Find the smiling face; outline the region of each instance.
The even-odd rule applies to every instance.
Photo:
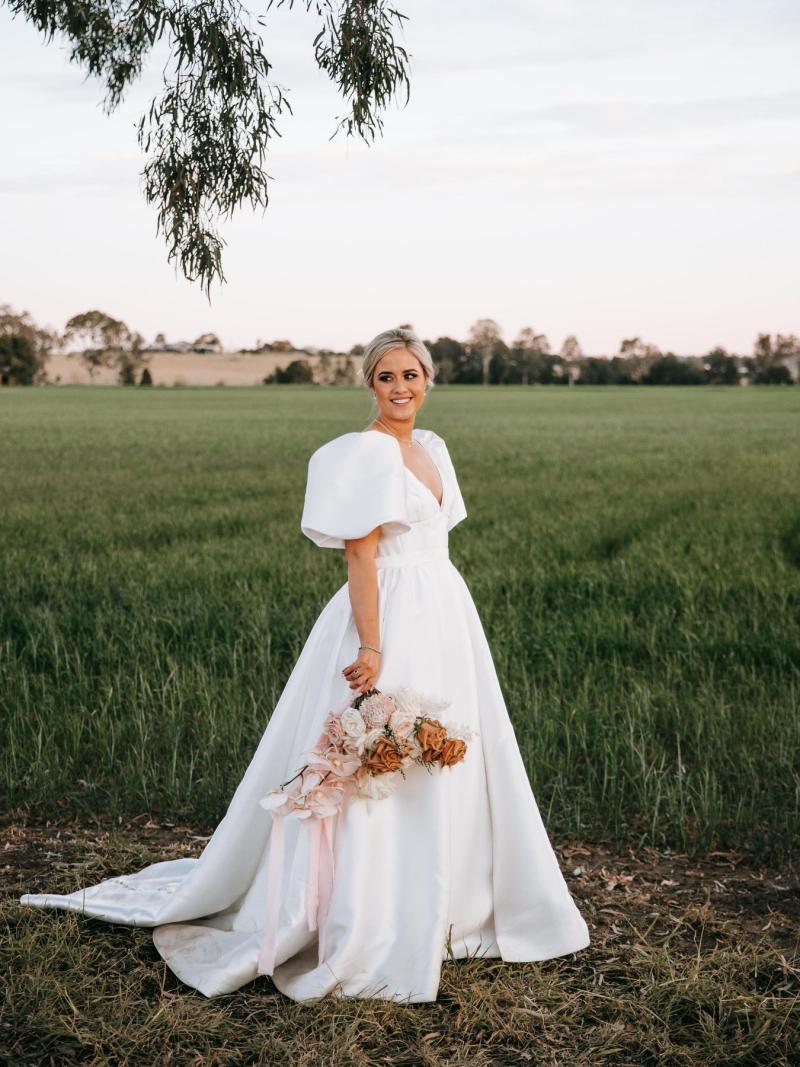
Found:
[[[426,377],[422,365],[415,355],[404,347],[392,350],[382,357],[376,367],[372,383],[378,407],[378,415],[386,423],[390,425],[392,420],[398,423],[413,423],[416,415],[423,405],[425,398]]]

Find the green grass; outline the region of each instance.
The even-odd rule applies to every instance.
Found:
[[[434,391],[418,421],[446,438],[470,516],[451,533],[451,555],[473,593],[487,633],[527,767],[549,828],[556,834],[702,850],[732,848],[780,858],[796,844],[800,798],[800,388],[517,388],[443,387]],[[0,391],[0,443],[3,477],[0,535],[0,773],[4,803],[44,815],[50,812],[151,812],[214,824],[223,814],[319,609],[347,576],[341,554],[319,550],[299,533],[307,457],[324,440],[367,424],[368,398],[358,389],[139,390],[55,387]]]

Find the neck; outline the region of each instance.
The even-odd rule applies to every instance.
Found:
[[[407,434],[403,433],[399,433],[390,425],[383,421],[382,417],[378,416],[375,420],[402,443],[409,444],[413,443],[413,422]],[[404,431],[406,427],[406,423],[404,419],[402,426]]]

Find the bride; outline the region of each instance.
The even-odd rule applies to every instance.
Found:
[[[435,376],[429,351],[412,330],[396,329],[378,334],[363,354],[362,377],[376,401],[377,415],[366,430],[345,433],[318,448],[309,460],[301,532],[322,548],[344,549],[348,577],[316,620],[228,809],[199,858],[168,860],[66,895],[25,894],[20,901],[35,907],[68,909],[108,922],[153,928],[154,945],[177,977],[209,998],[229,993],[267,973],[278,989],[297,1002],[324,996],[371,997],[410,1003],[436,1000],[443,961],[473,956],[532,962],[575,952],[589,944],[587,926],[571,898],[541,820],[480,620],[466,582],[448,557],[448,533],[467,513],[445,440],[414,424]],[[258,801],[295,774],[319,736],[328,713],[375,687],[390,695],[405,687],[447,703],[446,718],[463,724],[471,738],[463,761],[431,772],[415,763],[398,789],[382,800],[352,795],[336,817],[328,845],[330,888],[320,911],[319,843],[304,821],[276,819]]]

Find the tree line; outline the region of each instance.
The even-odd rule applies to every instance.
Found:
[[[637,338],[623,339],[615,356],[586,356],[575,336],[568,336],[556,352],[545,335],[529,327],[520,330],[512,342],[507,344],[495,319],[478,319],[464,341],[446,336],[424,342],[431,352],[440,384],[600,385],[792,384],[800,375],[800,339],[792,334],[758,334],[751,354],[741,355],[717,347],[702,356],[680,356]],[[163,333],[156,336],[156,345],[146,346],[142,335],[114,317],[95,309],[72,317],[62,333],[40,329],[27,312],[17,313],[8,305],[0,305],[0,385],[30,385],[47,383],[47,360],[56,351],[75,350],[93,379],[100,368],[113,368],[120,385],[151,384],[148,352],[166,343]],[[356,364],[365,347],[357,344],[347,352],[313,348],[296,349],[287,339],[258,345],[249,352],[296,352],[299,356],[264,379],[264,384],[303,383],[343,385],[356,383]],[[214,353],[223,351],[218,336],[207,333],[183,347],[187,352]]]
[[[758,334],[751,355],[737,355],[717,346],[703,356],[679,356],[636,338],[623,339],[618,353],[610,357],[585,355],[576,337],[570,334],[555,352],[544,334],[530,327],[521,329],[511,344],[507,344],[495,319],[479,319],[471,328],[466,342],[446,336],[426,343],[437,371],[436,381],[441,384],[612,385],[791,384],[800,373],[800,339],[794,335]],[[320,384],[346,384],[356,380],[354,373],[332,363],[337,354],[326,350],[314,350],[316,365],[301,357],[278,369],[264,381],[269,384],[316,382]],[[355,345],[348,354],[361,357],[365,346]]]

